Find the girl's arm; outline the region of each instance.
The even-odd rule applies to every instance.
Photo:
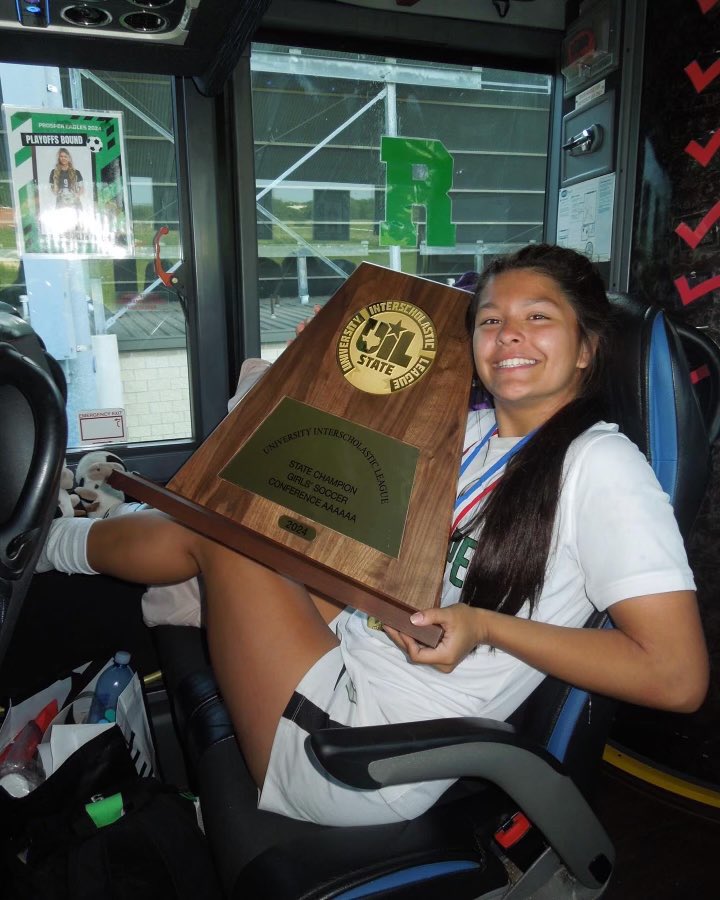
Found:
[[[534,668],[585,689],[611,696],[623,701],[679,712],[692,712],[702,704],[708,685],[708,657],[694,593],[690,591],[675,591],[631,598],[614,604],[610,610],[616,628],[606,630],[563,627],[457,604],[413,614],[414,624],[439,624],[444,630],[443,638],[435,649],[424,647],[411,638],[389,629],[390,636],[407,654],[410,661],[433,666],[448,673],[478,644],[485,644],[511,654]]]

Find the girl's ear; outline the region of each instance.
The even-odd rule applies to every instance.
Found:
[[[582,335],[581,340],[580,348],[577,365],[578,369],[586,369],[591,363],[596,353],[599,339],[597,335]]]

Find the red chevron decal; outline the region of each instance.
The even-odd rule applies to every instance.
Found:
[[[680,237],[693,249],[695,249],[711,228],[720,216],[720,202],[719,200],[704,217],[695,229],[691,229],[683,221],[675,230],[676,234]]]
[[[705,146],[700,145],[697,141],[693,140],[685,147],[685,152],[692,156],[696,161],[704,167],[708,165],[717,151],[720,147],[720,131],[715,131]]]
[[[691,288],[685,275],[673,280],[683,305],[688,305],[694,302],[706,294],[716,289],[720,288],[720,275],[717,275],[705,280],[705,281]]]
[[[696,59],[683,69],[688,76],[697,92],[700,93],[714,81],[720,74],[720,58],[703,71]]]
[[[698,4],[702,13],[705,14],[708,12],[717,4],[718,0],[698,0]]]

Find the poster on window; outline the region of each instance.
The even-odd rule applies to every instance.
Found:
[[[132,251],[132,229],[128,193],[128,179],[124,147],[122,113],[63,109],[27,109],[4,105],[3,110],[8,140],[10,171],[17,229],[17,246],[20,254],[96,257],[124,257]]]

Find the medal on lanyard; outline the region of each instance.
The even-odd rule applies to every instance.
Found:
[[[535,432],[533,431],[523,437],[498,460],[484,472],[480,476],[471,486],[459,494],[455,502],[453,523],[451,529],[451,535],[455,535],[459,524],[498,484],[502,475],[501,471],[515,454],[528,442]],[[492,437],[497,434],[497,425],[490,429],[479,443],[461,464],[460,475],[464,473],[483,447],[487,445]],[[500,471],[500,476],[488,484],[489,480]]]

